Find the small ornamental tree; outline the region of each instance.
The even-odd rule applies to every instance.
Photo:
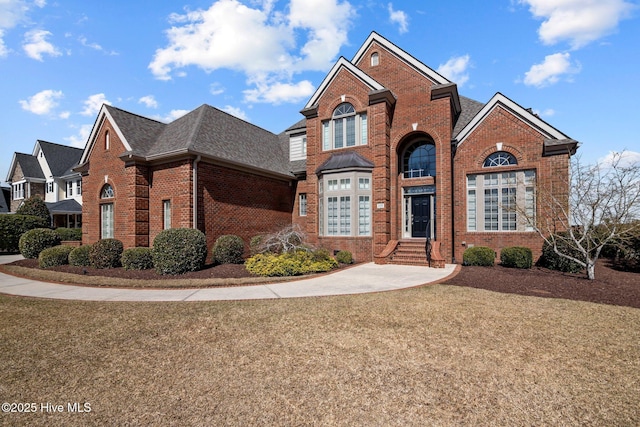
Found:
[[[633,238],[640,225],[640,162],[629,153],[624,152],[620,153],[613,152],[603,161],[594,165],[586,165],[581,162],[579,156],[574,156],[571,163],[569,182],[565,183],[566,191],[557,191],[541,186],[536,187],[536,202],[539,215],[532,210],[521,209],[519,213],[533,229],[537,231],[551,250],[559,256],[580,266],[586,270],[588,279],[595,279],[595,265],[603,249],[608,245],[614,243],[621,245]]]
[[[23,215],[28,215],[40,217],[50,223],[51,219],[50,218],[51,214],[44,201],[39,196],[35,195],[25,200],[21,205],[16,211],[16,214]]]

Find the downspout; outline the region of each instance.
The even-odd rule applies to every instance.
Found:
[[[192,180],[193,184],[192,194],[193,202],[193,209],[192,228],[197,229],[198,227],[198,164],[201,160],[201,156],[199,155],[193,160],[193,169],[192,167],[193,176]]]

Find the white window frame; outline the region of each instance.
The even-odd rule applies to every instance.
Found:
[[[172,228],[172,219],[171,200],[164,200],[162,201],[163,211],[163,228],[164,230]]]
[[[357,113],[352,105],[348,103],[341,103],[334,111],[332,118],[322,123],[322,145],[323,151],[348,148],[368,144],[368,122],[366,112]],[[354,122],[354,138],[352,142],[349,138],[348,123],[352,118]],[[340,109],[345,106],[350,106],[350,112],[344,114],[340,114]],[[336,146],[336,134],[341,134],[341,141],[340,145]]]
[[[373,234],[371,225],[373,221],[371,180],[372,176],[370,172],[354,171],[325,174],[319,181],[319,208],[318,212],[319,232],[320,236],[335,237],[369,237]]]
[[[16,183],[12,184],[12,196],[13,200],[21,200],[25,198],[25,187],[26,181]]]
[[[307,200],[307,194],[305,193],[300,193],[299,196],[299,216],[307,216],[308,207]]]
[[[100,205],[101,231],[101,239],[114,238],[114,223],[115,225],[114,216],[114,203],[104,203]]]
[[[467,176],[467,231],[472,232],[503,233],[513,232],[534,231],[533,228],[521,212],[527,212],[527,216],[533,216],[536,210],[535,201],[535,190],[536,170],[519,170],[517,171],[498,171],[490,173],[472,174]]]
[[[67,181],[66,182],[66,198],[72,198],[74,193],[73,190],[73,185],[74,181],[73,180],[69,180]]]

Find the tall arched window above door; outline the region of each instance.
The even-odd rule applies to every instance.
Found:
[[[403,172],[405,178],[414,178],[431,176],[436,177],[436,153],[435,144],[431,141],[427,139],[421,139],[411,144],[405,151],[403,157]]]
[[[105,184],[102,188],[100,195],[101,202],[100,205],[100,235],[101,239],[112,238],[114,237],[114,202],[113,204],[114,192],[113,187],[109,184]]]

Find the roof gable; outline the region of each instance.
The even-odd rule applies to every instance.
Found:
[[[498,92],[491,99],[488,103],[484,105],[466,125],[461,129],[457,135],[458,144],[462,144],[469,135],[497,108],[502,108],[541,134],[546,138],[560,140],[569,139],[566,135],[547,123],[536,115],[519,105],[502,94]]]
[[[13,181],[13,177],[16,167],[19,165],[24,178],[40,179],[44,180],[45,178],[37,158],[29,154],[15,152],[9,170],[6,181]]]
[[[452,82],[411,55],[382,36],[375,32],[372,32],[354,56],[351,62],[356,65],[362,60],[364,55],[373,43],[376,43],[406,63],[435,84],[447,84]]]
[[[54,177],[61,177],[69,174],[72,167],[78,163],[82,155],[83,150],[78,148],[62,145],[40,140],[38,140],[34,149],[34,156],[37,155],[36,151],[41,150],[44,154],[44,158],[51,172]]]
[[[341,57],[334,65],[330,71],[325,77],[321,84],[307,103],[304,108],[305,110],[314,107],[319,99],[335,78],[341,69],[347,70],[366,85],[368,86],[371,91],[379,91],[386,88],[376,81],[343,57]]]

